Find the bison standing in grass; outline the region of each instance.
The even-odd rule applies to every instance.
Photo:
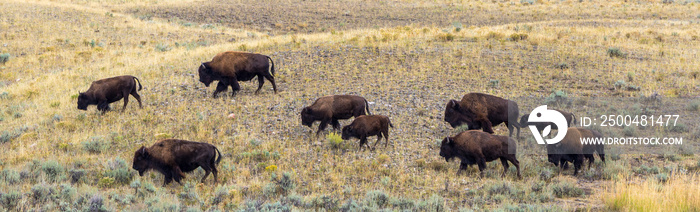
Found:
[[[504,170],[501,177],[504,177],[509,167],[508,160],[517,168],[517,176],[521,178],[519,162],[516,158],[516,144],[514,140],[505,136],[494,135],[476,130],[468,130],[461,133],[453,137],[447,137],[442,140],[440,151],[440,156],[445,158],[446,162],[455,157],[461,159],[460,167],[457,174],[464,170],[470,165],[477,164],[481,173],[480,176],[483,177],[483,171],[486,167],[486,163],[500,158]]]
[[[575,168],[574,172],[574,176],[577,175],[585,159],[589,160],[588,168],[590,168],[594,161],[594,153],[597,153],[603,162],[605,162],[604,144],[582,144],[581,138],[590,138],[603,137],[598,131],[581,128],[574,128],[572,127],[567,129],[567,134],[559,143],[553,144],[548,144],[547,147],[548,161],[558,166],[563,170],[568,169],[568,162],[572,162]]]
[[[81,110],[87,110],[88,105],[97,105],[97,109],[103,113],[110,109],[109,104],[121,100],[123,97],[124,101],[122,112],[124,111],[128,103],[129,95],[134,96],[138,102],[141,109],[142,107],[140,96],[137,92],[142,89],[140,82],[135,76],[125,75],[124,76],[120,76],[94,81],[86,92],[80,92],[78,97],[77,108]],[[136,86],[138,82],[138,90],[137,90]]]
[[[138,170],[140,177],[148,170],[153,169],[164,175],[164,186],[168,184],[174,179],[178,183],[182,184],[180,180],[185,177],[184,172],[190,172],[199,167],[203,167],[205,174],[201,180],[202,184],[210,173],[213,173],[215,184],[218,180],[218,172],[216,165],[220,162],[222,155],[216,147],[210,144],[176,139],[166,139],[157,142],[150,147],[142,147],[135,152],[133,162],[133,169]]]
[[[248,81],[257,76],[259,84],[255,93],[257,94],[261,89],[264,83],[264,77],[271,82],[275,93],[277,92],[274,76],[274,63],[270,57],[265,55],[251,53],[227,51],[217,54],[211,61],[202,63],[198,69],[200,80],[207,87],[215,80],[219,81],[213,96],[214,98],[219,93],[227,90],[230,85],[232,88],[232,97],[240,88],[239,81]]]
[[[381,139],[383,135],[386,141],[385,146],[386,148],[388,145],[389,131],[389,127],[394,127],[390,121],[389,117],[382,115],[362,115],[353,120],[351,124],[346,126],[342,128],[342,139],[346,140],[354,137],[360,139],[360,144],[359,148],[362,149],[363,145],[367,144],[367,148],[370,148],[369,144],[367,141],[367,136],[377,136],[377,141],[370,149],[374,149]]]
[[[454,100],[450,100],[446,105],[444,121],[448,122],[453,128],[463,124],[467,124],[469,130],[482,129],[486,132],[494,134],[492,127],[504,122],[509,130],[509,137],[512,137],[513,127],[517,128],[517,135],[519,138],[520,132],[520,126],[517,121],[519,114],[518,104],[513,101],[490,95],[479,93],[467,93],[460,101]]]
[[[301,120],[303,125],[310,127],[316,120],[321,121],[317,130],[316,135],[318,138],[319,133],[326,128],[329,123],[333,126],[334,129],[339,129],[340,127],[339,119],[348,119],[352,117],[357,117],[361,115],[371,115],[369,109],[367,100],[362,97],[354,95],[333,95],[331,96],[326,96],[319,98],[310,106],[303,108],[301,112]]]
[[[572,113],[556,109],[552,109],[559,112],[565,117],[568,127],[573,127],[576,123],[576,119],[574,114]],[[551,130],[558,130],[558,127],[550,122],[534,122],[532,123],[541,133],[547,126],[551,125]],[[529,113],[523,115],[520,119],[519,126],[524,127],[530,125],[529,118]]]

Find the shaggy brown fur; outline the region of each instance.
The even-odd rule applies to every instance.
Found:
[[[462,101],[450,100],[446,105],[444,121],[448,122],[453,128],[463,124],[467,124],[469,130],[482,129],[486,132],[494,134],[492,127],[504,122],[509,130],[509,137],[512,137],[513,127],[518,129],[517,135],[519,138],[520,132],[520,125],[516,122],[519,115],[519,111],[517,103],[509,100],[494,96],[480,93],[470,93],[463,96]]]
[[[362,115],[354,119],[352,123],[342,128],[342,139],[347,140],[351,138],[360,138],[360,144],[359,149],[360,151],[365,143],[369,149],[370,147],[367,141],[367,136],[377,136],[377,140],[375,144],[370,149],[374,149],[384,135],[386,141],[385,148],[388,146],[389,131],[389,127],[394,127],[390,121],[389,117],[382,115]]]
[[[581,144],[580,138],[595,137],[602,137],[602,134],[596,131],[583,128],[577,128],[571,127],[567,129],[567,133],[563,140],[556,144],[551,144],[547,145],[548,161],[558,166],[563,170],[568,169],[568,162],[572,162],[575,168],[574,172],[574,176],[577,175],[585,159],[589,161],[588,167],[589,169],[595,160],[593,154],[597,153],[603,162],[605,162],[604,144],[591,144],[585,145]]]
[[[237,52],[229,51],[217,54],[211,61],[202,63],[199,67],[199,81],[203,83],[208,87],[213,80],[218,80],[219,82],[213,96],[214,98],[219,93],[227,90],[230,85],[232,88],[232,97],[240,88],[239,81],[248,81],[257,76],[259,84],[255,93],[257,94],[261,89],[264,83],[264,78],[271,82],[275,93],[277,92],[274,76],[274,63],[269,56],[244,52]]]
[[[572,113],[556,109],[553,109],[560,112],[566,119],[568,126],[566,127],[573,127],[576,123],[576,119],[574,114]],[[534,122],[533,125],[535,125],[537,129],[541,132],[545,129],[544,128],[551,124],[551,130],[558,130],[558,127],[550,122],[551,123],[543,122]],[[529,113],[523,115],[520,119],[519,125],[522,127],[525,127],[531,124],[528,122],[529,117]]]
[[[209,174],[213,173],[215,180],[215,184],[218,180],[218,172],[216,165],[220,162],[222,155],[216,147],[210,144],[176,139],[166,139],[157,142],[150,147],[147,148],[143,146],[135,152],[133,162],[133,169],[138,171],[141,177],[146,170],[154,169],[163,174],[165,178],[163,186],[169,184],[174,178],[176,182],[182,184],[180,180],[185,177],[184,172],[190,172],[201,166],[205,171],[205,175],[201,178],[202,184]],[[216,156],[217,152],[219,156],[217,160]]]
[[[361,115],[371,115],[369,109],[367,100],[362,97],[354,95],[333,95],[331,96],[325,96],[318,99],[310,106],[303,108],[301,112],[301,120],[303,125],[310,127],[317,120],[321,121],[316,136],[318,137],[319,133],[326,128],[327,124],[331,123],[334,129],[340,129],[339,119],[348,119],[352,117],[357,117]]]
[[[443,139],[440,150],[440,156],[444,157],[446,161],[456,157],[461,159],[460,168],[457,174],[464,170],[470,165],[477,164],[479,168],[481,177],[483,177],[483,171],[486,167],[486,163],[498,159],[502,162],[504,170],[501,176],[504,177],[509,165],[506,161],[510,161],[517,169],[517,176],[521,178],[519,162],[516,158],[516,144],[514,140],[505,136],[494,135],[476,130],[469,130],[461,133],[453,137],[447,137]]]
[[[142,105],[140,95],[136,92],[142,89],[140,82],[136,77],[127,75],[98,80],[93,82],[87,91],[79,93],[78,100],[78,109],[83,110],[87,110],[88,105],[97,105],[97,109],[103,113],[110,109],[108,104],[121,100],[123,97],[124,101],[122,112],[124,111],[128,103],[129,95],[134,96],[138,102],[141,109]],[[138,90],[135,88],[138,82]]]

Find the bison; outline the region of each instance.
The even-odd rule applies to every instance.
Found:
[[[454,100],[450,100],[446,105],[444,121],[448,122],[453,128],[463,124],[467,124],[469,130],[482,129],[486,132],[494,134],[492,127],[504,122],[509,130],[509,137],[512,137],[513,127],[517,128],[517,135],[519,138],[520,132],[520,126],[517,121],[519,114],[518,104],[513,101],[486,94],[478,93],[467,93],[460,101]]]
[[[553,109],[561,113],[566,119],[568,127],[573,127],[576,123],[576,119],[574,114],[572,113],[556,109]],[[541,132],[548,126],[551,125],[551,129],[553,130],[557,129],[558,131],[558,127],[550,122],[535,122],[531,123]],[[531,124],[528,119],[530,114],[528,113],[523,115],[520,119],[519,126],[523,127],[527,126]]]
[[[181,181],[185,176],[183,172],[190,172],[199,167],[203,167],[205,174],[201,180],[202,184],[210,173],[213,173],[215,183],[218,181],[216,165],[221,161],[222,156],[218,149],[213,145],[206,143],[197,142],[175,139],[165,139],[157,142],[150,147],[143,146],[135,152],[133,162],[133,169],[137,170],[141,177],[147,170],[154,169],[164,175],[164,186],[170,183],[173,179],[182,185]]]
[[[228,86],[232,86],[232,97],[240,88],[239,81],[248,81],[257,76],[259,84],[255,93],[257,94],[261,89],[264,83],[264,77],[271,82],[275,93],[277,92],[274,76],[274,63],[269,56],[258,54],[242,52],[227,51],[217,54],[211,61],[201,63],[198,70],[199,74],[199,81],[204,83],[207,88],[215,79],[219,81],[213,95],[214,99],[218,93],[228,90]]]
[[[594,161],[594,153],[597,153],[603,162],[605,162],[604,144],[582,144],[581,138],[587,138],[602,137],[602,134],[594,130],[571,127],[567,129],[567,134],[559,143],[553,144],[548,144],[547,147],[548,161],[564,170],[568,169],[568,162],[572,162],[575,168],[574,172],[574,176],[577,175],[585,159],[589,160],[588,168],[590,168]]]
[[[449,162],[449,160],[456,157],[461,160],[460,167],[457,174],[466,169],[470,165],[477,164],[481,173],[480,176],[483,177],[483,171],[486,167],[486,163],[500,158],[504,170],[501,177],[504,177],[509,165],[506,161],[510,161],[517,169],[517,174],[518,178],[522,178],[520,172],[519,162],[516,158],[516,144],[514,140],[506,136],[494,135],[484,132],[476,130],[468,130],[460,133],[453,137],[445,137],[442,141],[439,155]]]
[[[141,99],[137,91],[141,91],[142,87],[138,78],[128,75],[120,76],[94,81],[86,92],[79,92],[77,106],[78,109],[83,110],[87,110],[88,105],[97,105],[97,109],[103,113],[110,109],[109,104],[121,100],[123,97],[124,101],[122,112],[124,111],[128,103],[129,95],[134,96],[138,102],[141,109],[142,107]],[[138,82],[138,90],[135,88]]]
[[[340,129],[339,119],[348,119],[352,117],[357,117],[361,115],[371,115],[369,109],[367,100],[362,97],[354,95],[333,95],[331,96],[326,96],[319,98],[310,106],[303,108],[301,112],[301,120],[303,125],[310,127],[317,120],[321,121],[316,135],[318,137],[319,133],[326,128],[328,123],[332,124],[334,129]]]
[[[389,127],[394,127],[389,118],[389,117],[382,115],[362,115],[354,119],[352,123],[342,128],[342,139],[347,140],[351,138],[360,138],[360,144],[359,149],[360,151],[365,143],[369,149],[370,148],[366,138],[369,136],[377,136],[377,140],[375,144],[370,149],[374,149],[384,135],[386,142],[385,147],[389,146],[388,145],[389,131]]]

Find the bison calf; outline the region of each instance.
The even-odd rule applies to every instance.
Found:
[[[365,143],[369,149],[370,148],[366,138],[369,136],[377,136],[377,140],[375,144],[370,149],[374,149],[384,135],[386,142],[385,147],[389,146],[388,145],[389,131],[389,127],[394,127],[390,121],[389,117],[382,115],[362,115],[353,120],[351,124],[346,126],[342,128],[342,139],[347,140],[351,138],[360,138],[360,144],[359,149],[360,151]]]
[[[133,162],[133,169],[137,170],[141,177],[146,170],[154,169],[164,175],[164,186],[168,184],[174,179],[178,183],[182,184],[180,180],[185,177],[184,172],[190,172],[201,166],[205,171],[205,175],[201,178],[202,184],[209,174],[213,172],[215,184],[218,181],[216,165],[220,162],[222,155],[216,147],[210,144],[176,139],[166,139],[157,142],[150,147],[142,147],[135,152]],[[219,157],[216,156],[218,152]]]
[[[517,122],[519,111],[517,103],[513,101],[490,95],[479,93],[467,93],[460,101],[454,100],[450,100],[446,105],[444,121],[448,122],[453,128],[463,124],[467,124],[469,130],[482,129],[486,132],[490,133],[494,133],[492,127],[504,122],[509,130],[509,137],[512,136],[513,128],[517,128],[517,135],[519,138],[520,132],[520,126]]]
[[[567,129],[567,134],[559,143],[553,144],[548,144],[547,147],[548,161],[564,170],[568,169],[568,162],[572,162],[574,165],[574,176],[577,175],[585,159],[589,160],[588,168],[590,168],[594,161],[594,153],[597,153],[603,162],[605,161],[604,145],[596,143],[582,144],[581,139],[584,138],[591,138],[602,137],[602,134],[594,130],[571,127]]]
[[[509,165],[506,161],[510,161],[517,169],[517,177],[522,178],[520,173],[519,162],[516,158],[516,144],[514,140],[505,136],[493,135],[485,132],[474,130],[469,130],[461,133],[453,137],[447,137],[442,140],[440,151],[440,156],[444,157],[446,161],[456,157],[461,160],[460,167],[457,174],[466,169],[468,165],[477,164],[481,173],[480,176],[483,177],[483,171],[486,167],[486,163],[500,158],[504,170],[501,177],[504,177]]]
[[[230,51],[217,54],[211,61],[202,63],[199,67],[198,72],[200,77],[199,81],[204,83],[207,88],[214,80],[218,80],[219,82],[213,94],[214,98],[219,93],[227,90],[228,86],[232,86],[232,97],[240,88],[239,81],[248,81],[257,76],[259,84],[255,93],[257,94],[261,89],[264,83],[264,78],[270,81],[273,87],[274,92],[277,92],[274,76],[274,63],[269,56],[244,52],[237,52]]]
[[[140,96],[137,92],[135,80],[138,84],[138,92],[142,89],[139,79],[133,76],[125,75],[124,76],[120,76],[94,81],[86,92],[80,92],[78,98],[78,109],[83,110],[87,110],[88,105],[97,105],[97,109],[103,113],[110,109],[108,104],[121,100],[123,97],[124,101],[122,112],[123,112],[127,106],[130,93],[138,101],[140,109],[142,106]]]
[[[316,135],[318,138],[319,133],[326,128],[327,124],[331,123],[334,129],[340,129],[339,119],[348,119],[352,117],[357,117],[361,115],[371,115],[369,109],[367,100],[362,97],[354,95],[333,95],[331,96],[326,96],[319,98],[310,106],[303,108],[301,112],[301,120],[303,125],[310,127],[317,120],[321,121],[318,129]]]

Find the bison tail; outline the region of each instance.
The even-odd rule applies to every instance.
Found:
[[[365,100],[365,104],[366,108],[365,109],[368,115],[372,115],[369,109],[369,106],[367,101],[365,98],[364,102]]]
[[[142,85],[140,84],[140,80],[138,78],[134,77],[134,78],[137,82],[139,86],[138,92],[139,91],[143,90],[142,89]]]
[[[271,70],[270,68],[271,75],[275,76],[274,75],[275,73],[274,64],[273,60],[268,56],[265,56],[270,60],[271,66]]]
[[[221,162],[222,156],[222,155],[218,149],[218,148],[215,147],[215,149],[217,152],[219,156],[217,160],[216,159],[216,164],[219,164],[220,160]]]

